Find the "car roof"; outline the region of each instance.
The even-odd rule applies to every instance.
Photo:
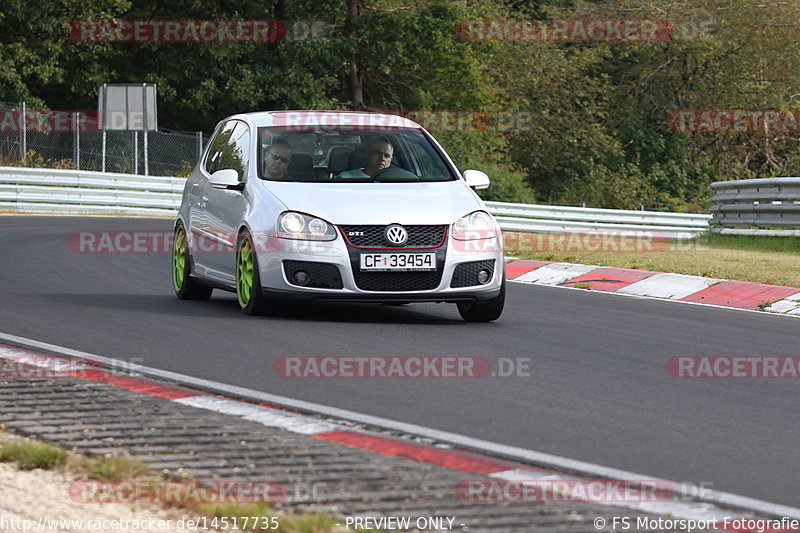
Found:
[[[237,119],[246,121],[255,127],[267,127],[286,126],[311,127],[316,126],[329,127],[343,126],[373,128],[377,127],[423,129],[419,124],[407,118],[397,115],[384,113],[363,111],[321,110],[282,110],[280,111],[267,111],[236,114],[226,118],[225,120]]]

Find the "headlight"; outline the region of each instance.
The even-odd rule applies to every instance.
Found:
[[[495,238],[497,235],[497,228],[495,222],[489,214],[483,211],[476,211],[457,220],[452,226],[452,238],[459,240],[475,240]]]
[[[284,212],[279,216],[278,223],[278,236],[282,238],[304,240],[328,241],[336,239],[336,232],[332,225],[321,219],[297,212]]]

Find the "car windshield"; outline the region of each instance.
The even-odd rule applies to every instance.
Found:
[[[301,132],[286,132],[285,128],[263,127],[258,129],[259,175],[262,179],[274,181],[332,182],[354,183],[363,182],[427,182],[450,181],[458,179],[445,161],[441,153],[420,130],[409,128],[394,128],[390,131],[332,131],[328,128]]]

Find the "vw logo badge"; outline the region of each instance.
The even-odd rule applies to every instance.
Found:
[[[396,224],[387,227],[384,232],[384,237],[387,243],[394,246],[401,246],[405,244],[408,238],[407,230],[403,226]]]

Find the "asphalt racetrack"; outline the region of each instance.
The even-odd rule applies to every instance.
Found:
[[[81,231],[171,231],[171,220],[123,218],[1,216],[0,221],[0,331],[188,375],[448,431],[482,439],[676,481],[702,483],[714,489],[800,508],[798,445],[800,441],[800,382],[796,379],[682,379],[669,376],[665,364],[673,356],[800,356],[800,319],[577,290],[509,283],[505,313],[497,323],[471,325],[461,320],[453,304],[421,304],[399,307],[359,304],[332,304],[290,308],[275,317],[249,317],[240,313],[233,294],[217,291],[209,302],[180,301],[172,294],[169,253],[80,253],[69,247],[69,236]],[[274,373],[272,361],[281,356],[328,356],[483,356],[493,361],[529,361],[528,375],[469,379],[287,379]]]

